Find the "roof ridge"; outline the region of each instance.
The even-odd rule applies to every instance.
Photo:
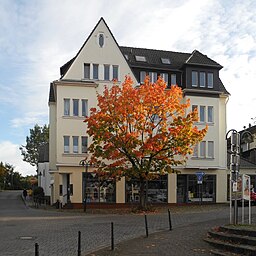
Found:
[[[169,52],[181,54],[190,54],[192,53],[184,52],[173,51],[167,50],[162,50],[158,49],[146,48],[137,47],[125,46],[120,46],[120,48],[128,48],[137,49],[144,50],[148,50],[153,51],[151,50],[156,51]]]

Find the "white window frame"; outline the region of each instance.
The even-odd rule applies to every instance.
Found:
[[[199,79],[200,87],[205,88],[206,86],[206,73],[202,71],[200,71],[199,75]]]
[[[157,80],[157,72],[149,72],[150,81],[151,83],[155,83]]]
[[[206,115],[205,110],[206,112],[206,106],[204,106],[200,105],[199,110],[199,114],[200,122],[205,122],[206,120]]]
[[[63,142],[64,145],[64,153],[70,153],[70,136],[65,136],[63,137],[64,143]]]
[[[88,100],[87,99],[83,99],[81,100],[82,108],[82,116],[86,117],[87,115],[88,117]]]
[[[73,99],[73,116],[79,116],[79,99]],[[74,111],[77,110],[77,113]]]
[[[146,75],[146,71],[140,71],[140,83],[143,84],[144,84],[145,80],[147,73]]]
[[[198,71],[192,71],[192,77],[191,81],[192,83],[192,87],[198,87]],[[195,78],[195,82],[194,80]]]
[[[90,65],[89,63],[84,63],[84,79],[90,79],[90,68],[91,70]]]
[[[161,73],[161,75],[162,79],[166,82],[167,88],[168,86],[168,73]]]
[[[110,65],[108,64],[104,64],[104,80],[106,81],[110,81]]]
[[[201,141],[200,144],[200,157],[202,158],[206,158],[206,141]]]
[[[74,154],[78,154],[79,152],[79,136],[74,136],[72,137],[73,141],[73,152]]]
[[[99,78],[99,64],[93,64],[93,79],[98,80]]]
[[[194,147],[193,152],[193,157],[198,157],[198,152],[199,146],[197,143]]]
[[[208,151],[207,149],[208,153],[208,158],[214,158],[214,141],[208,141]]]
[[[64,116],[70,116],[70,99],[66,98],[64,98]]]
[[[112,68],[113,73],[112,71],[113,79],[116,79],[118,82],[119,78],[119,66],[118,65],[114,65],[112,66],[113,70]]]
[[[207,87],[209,88],[213,88],[213,78],[214,80],[213,72],[208,72],[207,75]],[[211,82],[211,83],[208,82],[212,81]],[[211,75],[211,80],[210,78]]]
[[[209,123],[213,123],[214,121],[214,107],[212,106],[208,106],[207,109],[207,122]]]
[[[171,74],[171,85],[177,85],[177,78],[176,74]]]

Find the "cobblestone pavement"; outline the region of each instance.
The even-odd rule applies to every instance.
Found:
[[[26,207],[20,198],[19,192],[0,192],[0,251],[1,256],[29,256],[35,255],[35,243],[39,243],[39,248],[40,256],[70,256],[77,255],[77,249],[78,231],[81,231],[81,235],[82,255],[94,255],[91,253],[105,247],[105,250],[97,253],[108,253],[101,255],[201,255],[196,251],[189,251],[188,248],[206,250],[207,243],[202,248],[202,242],[201,237],[206,234],[206,231],[217,223],[227,223],[229,216],[229,209],[227,205],[205,206],[199,206],[192,211],[188,212],[187,210],[179,212],[171,208],[172,224],[173,230],[169,231],[168,213],[148,214],[147,217],[150,237],[145,238],[145,220],[144,215],[126,214],[122,215],[112,214],[85,214],[81,212],[62,212],[55,210],[51,211]],[[109,249],[111,241],[111,221],[114,225],[114,233],[116,250],[113,252],[121,254],[113,254]],[[164,254],[164,252],[171,251],[174,242],[176,245],[176,252],[183,250],[183,254]],[[153,248],[152,253],[149,254],[145,248]],[[136,248],[141,248],[140,254],[135,254]],[[158,246],[157,243],[161,246],[161,253]],[[122,242],[129,240],[129,242],[125,243]],[[253,218],[256,216],[253,212]]]

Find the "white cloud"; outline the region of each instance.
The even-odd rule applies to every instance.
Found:
[[[13,127],[18,128],[16,127],[29,126],[34,127],[35,124],[42,125],[46,124],[45,123],[44,121],[47,116],[48,113],[33,112],[29,112],[24,114],[26,115],[22,118],[15,118],[11,120],[12,126]]]
[[[13,143],[9,141],[4,141],[0,143],[0,154],[1,158],[0,161],[2,161],[4,163],[8,163],[15,167],[14,170],[20,173],[24,176],[29,175],[35,175],[36,173],[36,168],[31,166],[29,163],[23,161],[22,158],[19,148],[19,145]]]

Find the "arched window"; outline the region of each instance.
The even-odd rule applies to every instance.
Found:
[[[103,34],[99,34],[98,41],[99,39],[99,46],[102,47],[103,47],[104,43],[104,35]]]

